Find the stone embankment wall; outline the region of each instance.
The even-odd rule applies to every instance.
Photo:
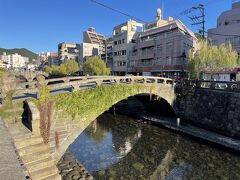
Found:
[[[195,91],[184,96],[179,97],[177,101],[178,101],[177,105],[178,109],[178,114],[183,120],[185,122],[207,129],[235,138],[240,139],[240,93],[216,90],[199,89],[195,89]]]

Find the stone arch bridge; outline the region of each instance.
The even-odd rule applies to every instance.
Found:
[[[81,116],[79,116],[73,120],[72,118],[72,114],[70,113],[65,117],[62,116],[61,111],[66,107],[56,108],[53,114],[51,125],[49,141],[48,145],[50,151],[53,158],[56,162],[60,159],[65,152],[68,147],[80,134],[90,123],[103,113],[110,108],[115,104],[129,97],[141,94],[155,95],[159,97],[164,98],[175,111],[176,107],[175,100],[176,102],[175,84],[172,79],[156,77],[147,77],[125,76],[118,77],[114,76],[107,76],[105,77],[83,77],[80,79],[82,77],[59,78],[56,79],[44,80],[43,84],[47,85],[48,88],[53,91],[54,90],[64,88],[68,88],[73,93],[68,93],[64,94],[65,98],[69,99],[76,91],[87,88],[96,89],[104,86],[103,92],[109,88],[113,88],[117,86],[123,89],[119,92],[114,92],[114,89],[111,94],[108,94],[103,97],[102,98],[107,98],[112,99],[111,102],[102,109],[101,108],[97,110],[89,117],[87,112]],[[36,107],[32,102],[28,102],[28,106],[33,114],[28,120],[31,124],[32,133],[36,135],[40,135],[40,114]],[[18,89],[14,95],[20,95],[26,93],[30,93],[37,92],[37,88],[30,88],[26,89]],[[19,87],[28,86],[26,87],[34,87],[29,85],[29,83],[22,83]],[[98,98],[101,102],[101,95],[100,93]],[[56,143],[56,133],[57,135],[58,143]],[[60,94],[55,96],[61,96]],[[120,95],[116,94],[120,93]]]

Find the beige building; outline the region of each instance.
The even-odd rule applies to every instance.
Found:
[[[63,43],[58,44],[58,55],[60,60],[60,64],[64,63],[69,60],[74,60],[78,62],[79,60],[79,56],[80,44],[72,43],[67,43],[63,42]]]
[[[83,64],[86,60],[87,57],[95,56],[99,56],[100,55],[99,48],[99,44],[86,43],[82,43],[80,47],[80,57],[79,61],[80,59],[80,64]]]
[[[230,42],[235,49],[236,49],[239,54],[240,52],[240,1],[239,1],[232,4],[232,9],[224,12],[218,17],[217,22],[217,27],[212,29],[209,29],[208,32],[208,38],[212,44],[213,45],[219,45],[225,43]],[[230,36],[233,35],[235,36]]]
[[[129,65],[128,72],[133,74],[152,75],[170,77],[174,78],[178,78],[186,74],[186,67],[187,63],[186,56],[188,50],[193,47],[195,48],[197,44],[197,39],[192,31],[191,31],[179,20],[174,20],[171,16],[167,20],[163,20],[161,16],[161,10],[157,8],[156,16],[156,20],[145,25],[144,32],[140,33],[137,38],[132,51],[129,57]]]
[[[48,61],[48,65],[51,66],[56,65],[54,66],[59,66],[60,64],[60,58],[58,57],[58,53],[51,53],[53,52],[49,53],[48,58],[47,56]]]
[[[126,74],[128,69],[129,63],[129,56],[135,43],[137,36],[143,29],[143,24],[141,24],[131,20],[128,21],[113,28],[113,45],[112,49],[113,57],[113,65],[112,70],[114,74],[118,75],[122,75]]]
[[[99,46],[98,51],[98,55],[103,56],[103,60],[104,59],[106,52],[106,37],[104,35],[96,33],[95,28],[91,27],[92,28],[88,28],[88,30],[83,32],[83,43],[96,44]]]

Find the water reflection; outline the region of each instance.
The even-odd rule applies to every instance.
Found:
[[[92,172],[104,169],[108,167],[113,164],[116,164],[118,161],[129,153],[134,145],[141,136],[141,130],[133,120],[130,124],[128,121],[121,121],[110,114],[101,117],[97,120],[93,121],[89,126],[77,139],[70,147],[70,150],[74,155],[77,159],[82,160],[80,162],[85,166],[88,171]],[[121,126],[121,128],[118,127]]]
[[[97,179],[177,179],[240,179],[240,159],[239,155],[226,152],[198,142],[157,127],[144,124],[138,124],[130,118],[125,116],[114,116],[110,114],[104,114],[84,131],[70,147],[72,153],[86,168]]]

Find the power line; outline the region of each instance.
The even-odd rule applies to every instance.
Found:
[[[141,19],[126,13],[111,7],[95,0],[90,0],[90,1],[103,7],[116,12],[128,17],[132,19],[134,19],[141,22],[146,23],[145,21]]]

